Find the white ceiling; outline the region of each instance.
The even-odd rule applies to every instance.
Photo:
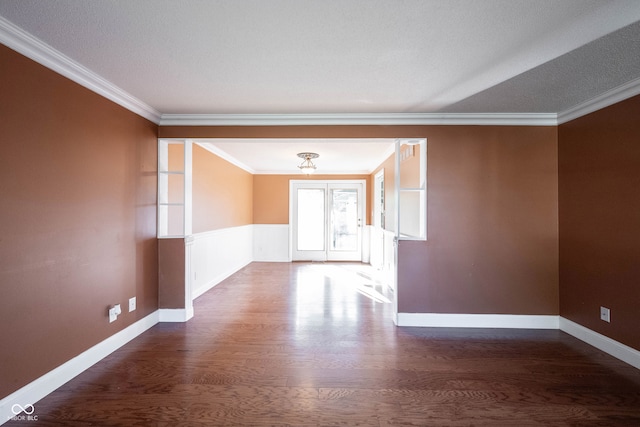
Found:
[[[640,93],[640,0],[299,0],[0,0],[0,41],[158,123],[188,123],[206,118],[223,123],[268,115],[301,115],[337,118],[413,117],[422,114],[451,119],[495,114],[559,118],[607,96],[625,91],[625,97]],[[235,152],[248,165],[256,164],[249,155],[257,153],[246,144]],[[235,150],[230,143],[216,142],[228,150]],[[322,158],[328,160],[328,146]]]
[[[297,166],[302,163],[303,159],[297,157],[297,153],[304,152],[312,152],[320,155],[317,159],[313,159],[318,174],[369,174],[393,153],[395,147],[393,139],[286,139],[282,140],[264,139],[257,140],[247,139],[216,139],[195,141],[204,147],[250,172],[256,174],[289,173],[301,173]]]

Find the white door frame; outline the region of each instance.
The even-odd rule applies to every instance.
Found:
[[[372,207],[373,215],[371,227],[370,250],[370,262],[372,266],[379,270],[382,270],[384,266],[384,224],[383,219],[385,214],[383,204],[383,195],[380,186],[384,184],[385,177],[383,168],[374,175],[374,192]]]
[[[317,261],[336,261],[340,260],[357,261],[361,261],[363,250],[362,246],[363,240],[363,233],[365,221],[366,199],[366,180],[289,180],[289,257],[292,261],[300,260]],[[337,188],[353,188],[357,185],[360,185],[359,192],[359,217],[358,238],[359,254],[357,260],[353,256],[341,256],[336,252],[329,253],[329,234],[328,229],[330,221],[329,208],[330,204],[329,199],[329,190]],[[325,246],[324,251],[305,251],[305,256],[300,256],[295,249],[297,239],[296,220],[297,210],[295,192],[303,188],[325,188]]]
[[[427,161],[426,157],[427,147],[427,138],[412,138],[410,139],[396,139],[395,146],[395,167],[394,190],[394,254],[394,275],[395,287],[393,306],[393,319],[395,324],[398,325],[398,296],[401,291],[398,281],[398,247],[401,240],[426,240],[426,195]],[[420,145],[419,172],[419,187],[411,188],[406,188],[401,185],[401,171],[402,167],[401,152],[402,148],[405,144],[410,146],[415,145]],[[400,201],[403,192],[414,193],[419,193],[419,201],[418,212],[409,212],[412,214],[417,214],[419,218],[419,231],[418,236],[405,235],[401,229],[401,217],[403,214]]]

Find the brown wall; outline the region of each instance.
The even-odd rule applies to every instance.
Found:
[[[157,126],[92,92],[0,45],[0,145],[0,302],[0,399],[140,319],[157,310],[157,245],[156,240],[157,148]],[[108,305],[120,303],[124,310],[116,322],[109,324],[107,313]],[[127,299],[137,296],[137,311],[127,313]]]
[[[427,202],[428,242],[399,242],[399,281],[407,291],[399,293],[399,312],[558,315],[557,150],[556,128],[548,127],[491,127],[456,126],[431,128],[428,132]]]
[[[158,131],[162,137],[287,138],[428,138],[428,242],[403,242],[400,247],[403,262],[399,285],[401,289],[400,312],[558,314],[558,234],[557,127],[443,126],[272,126],[232,127],[161,127]],[[259,223],[263,220],[254,215],[254,222]]]
[[[0,129],[2,152],[0,159],[0,299],[0,323],[0,399],[158,308],[158,245],[156,239],[156,137],[186,137],[291,138],[428,137],[428,241],[400,243],[400,312],[558,314],[640,350],[638,325],[640,208],[639,135],[640,96],[554,128],[548,127],[401,126],[165,127],[161,128],[0,45]],[[195,232],[251,223],[288,223],[288,180],[299,176],[251,176],[216,157],[194,155]],[[114,324],[107,322],[107,306],[118,302],[124,306],[131,295],[139,299],[135,313],[125,311]],[[600,304],[612,309],[612,324],[597,319]],[[234,186],[218,187],[233,175]],[[371,221],[369,196],[366,221]]]
[[[559,126],[559,216],[560,238],[560,311],[562,316],[640,351],[640,309],[640,139],[640,95]],[[600,305],[611,309],[611,324],[599,319]]]
[[[255,224],[289,224],[289,180],[366,180],[367,190],[371,185],[371,177],[367,175],[313,175],[309,177],[299,174],[294,175],[253,175],[253,182],[254,195],[253,204],[253,220]],[[365,216],[369,225],[370,217],[371,201],[367,191]]]
[[[193,177],[193,233],[198,233],[230,227],[253,224],[253,176],[249,173],[197,145],[193,145]]]
[[[158,240],[158,258],[159,262],[158,285],[158,308],[185,309],[185,238],[162,238]]]

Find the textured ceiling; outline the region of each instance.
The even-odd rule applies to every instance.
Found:
[[[486,0],[480,1],[458,0],[247,0],[243,1],[157,0],[0,0],[0,15],[161,113],[183,114],[240,113],[394,113],[423,112],[559,112],[639,77],[640,42],[638,28],[640,5],[639,0]]]
[[[515,113],[568,116],[582,105],[595,104],[603,96],[629,87],[640,88],[640,0],[178,0],[0,0],[0,43],[18,37],[12,47],[35,44],[44,57],[59,58],[81,72],[80,83],[88,75],[97,77],[98,92],[108,97],[113,92],[137,113],[156,121],[186,120],[197,115],[248,115],[276,114],[341,116],[373,114],[402,115],[429,113],[447,118],[469,114]],[[224,141],[208,141],[209,148],[224,152],[257,173],[295,171],[299,151],[319,151],[318,172],[369,171],[391,145],[389,141]],[[100,82],[106,82],[107,92],[101,92]]]
[[[548,112],[563,112],[592,98],[640,77],[640,21],[630,25],[578,48],[556,59],[543,64],[447,107],[446,112],[521,112],[525,113]]]

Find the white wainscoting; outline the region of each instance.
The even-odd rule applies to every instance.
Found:
[[[395,238],[395,234],[393,231],[383,230],[383,253],[382,268],[381,270],[383,275],[384,281],[391,289],[395,289],[395,267],[397,260],[396,261]]]
[[[371,257],[371,235],[373,227],[370,225],[363,226],[362,239],[362,263],[370,263]]]
[[[253,225],[233,227],[193,235],[193,241],[191,250],[192,298],[195,299],[222,281],[253,261]]]
[[[287,262],[291,261],[289,247],[289,224],[253,224],[253,260],[257,262]]]

